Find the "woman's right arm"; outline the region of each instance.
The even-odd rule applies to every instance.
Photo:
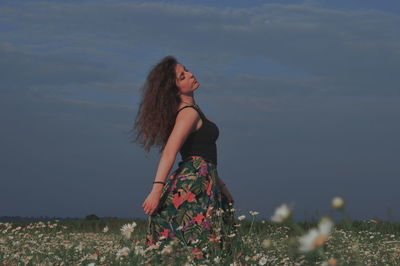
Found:
[[[196,129],[196,125],[200,118],[198,113],[195,109],[191,108],[185,108],[179,112],[176,118],[175,124],[162,153],[158,166],[156,174],[154,181],[160,181],[165,182],[166,178],[168,175],[175,161],[177,153],[178,153],[181,147],[186,140],[190,133]],[[163,185],[159,183],[155,183],[150,194],[146,199],[142,205],[144,209],[145,213],[150,214],[154,211],[157,206],[159,197],[162,191]]]

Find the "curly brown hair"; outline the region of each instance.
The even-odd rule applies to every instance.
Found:
[[[141,88],[142,97],[132,130],[136,130],[136,138],[130,142],[139,142],[147,154],[153,145],[160,146],[159,153],[163,151],[169,136],[175,124],[176,113],[181,101],[179,94],[180,89],[176,84],[176,65],[179,63],[175,57],[170,55],[161,59],[156,65],[151,68],[144,84]]]

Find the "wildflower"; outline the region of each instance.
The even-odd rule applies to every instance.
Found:
[[[129,223],[122,226],[121,231],[124,236],[129,239],[130,239],[131,235],[131,234],[134,230],[135,226],[136,228],[136,223],[134,222],[131,224],[129,224]]]
[[[123,256],[127,256],[129,254],[130,250],[129,248],[125,247],[121,248],[116,254],[118,259],[119,258]]]
[[[142,246],[135,246],[134,251],[135,255],[144,255],[144,247]]]
[[[267,261],[266,257],[262,257],[259,261],[259,265],[264,265],[268,262]]]
[[[262,243],[262,247],[267,249],[268,248],[271,246],[271,240],[267,239],[264,239]]]
[[[81,241],[78,246],[75,247],[75,250],[81,252],[83,249],[83,244]]]
[[[170,245],[166,245],[161,252],[161,254],[171,254],[173,251],[172,247]]]
[[[328,260],[328,264],[333,266],[336,265],[337,265],[337,260],[333,258],[332,258]]]
[[[281,206],[276,209],[274,214],[271,218],[272,221],[274,222],[281,223],[287,219],[291,214],[291,209],[286,205],[288,204],[282,204]]]
[[[105,233],[109,231],[109,227],[107,226],[106,225],[103,229],[104,234]]]
[[[224,210],[220,208],[215,211],[216,216],[222,216],[222,215],[224,212]]]
[[[343,208],[344,204],[344,200],[340,197],[335,197],[333,198],[331,203],[333,208],[339,209]]]
[[[237,218],[240,220],[244,220],[246,216],[244,215],[242,215]]]
[[[90,254],[89,258],[96,260],[97,260],[98,257],[100,253],[97,249],[94,253]]]
[[[214,258],[214,262],[216,263],[220,263],[221,259],[218,255],[217,257]]]
[[[314,228],[310,229],[306,235],[299,237],[299,239],[300,245],[299,250],[303,252],[307,252],[312,250],[319,246],[323,245],[326,241],[333,227],[333,223],[330,218],[326,217],[323,217],[320,221],[318,228]]]
[[[250,215],[254,216],[259,214],[259,212],[253,211],[249,211]]]

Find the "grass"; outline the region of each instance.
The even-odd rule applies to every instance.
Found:
[[[197,250],[191,246],[182,246],[176,243],[162,245],[158,243],[149,248],[145,243],[145,235],[147,222],[143,220],[124,220],[114,219],[89,221],[83,220],[36,222],[0,223],[0,260],[3,265],[400,265],[400,223],[393,222],[367,221],[349,221],[344,218],[342,222],[334,224],[327,234],[319,233],[312,237],[307,238],[310,250],[305,252],[300,251],[301,244],[298,238],[306,235],[312,230],[318,227],[322,219],[318,222],[294,222],[288,214],[278,222],[268,220],[256,221],[254,212],[250,219],[237,220],[238,227],[236,235],[232,237],[232,252],[228,253],[224,250],[214,250],[211,245],[199,246]],[[130,238],[121,233],[122,226],[133,222],[136,224]],[[109,231],[102,232],[107,225]]]

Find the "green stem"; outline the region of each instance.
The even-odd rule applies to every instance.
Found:
[[[345,208],[343,208],[339,209],[339,210],[342,215],[344,219],[344,225],[346,229],[350,230],[351,228],[351,221],[349,216],[344,209]]]
[[[251,233],[251,232],[254,221],[254,215],[251,217],[253,217],[249,231],[248,235],[249,234]]]
[[[288,222],[289,226],[291,226],[295,232],[296,232],[301,235],[305,233],[305,230],[290,218],[289,217]]]

